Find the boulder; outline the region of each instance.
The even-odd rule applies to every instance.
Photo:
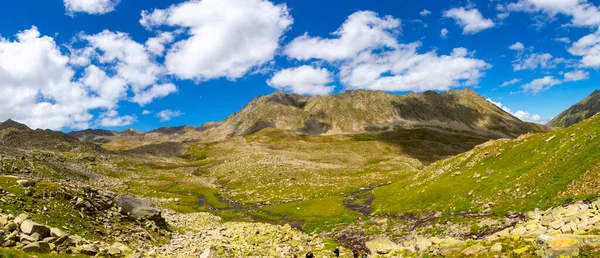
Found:
[[[122,211],[126,213],[130,216],[136,219],[142,220],[146,220],[161,221],[161,212],[154,203],[148,200],[136,198],[122,195],[117,198],[117,202]]]
[[[15,181],[21,186],[26,187],[31,187],[35,186],[36,183],[34,181],[28,180],[19,180]]]
[[[464,249],[461,253],[468,257],[471,257],[476,256],[486,251],[487,248],[480,244],[476,244],[476,245],[471,246]]]
[[[20,228],[22,232],[26,234],[31,235],[35,233],[38,233],[41,238],[44,238],[50,236],[50,228],[44,225],[38,224],[30,220],[26,220],[21,223],[21,224]]]
[[[387,254],[399,248],[397,244],[396,244],[390,240],[388,238],[380,237],[367,242],[366,243],[366,247],[370,250],[372,255],[376,255],[377,254],[382,255]]]
[[[203,253],[200,256],[200,258],[217,258],[217,255],[215,251],[211,249],[205,249]]]
[[[492,246],[490,249],[491,252],[496,253],[501,253],[502,251],[502,244],[499,242],[498,242],[493,245]]]
[[[50,253],[51,251],[50,245],[48,243],[42,242],[37,242],[26,245],[21,249],[26,252],[45,253]]]
[[[15,231],[18,227],[17,223],[16,223],[12,221],[11,221],[3,228],[7,231],[10,232]]]
[[[89,255],[92,256],[96,255],[99,251],[99,247],[97,245],[93,244],[85,244],[83,245],[82,245],[80,250],[81,254]]]
[[[60,229],[56,228],[50,228],[50,235],[53,237],[58,238],[68,235],[65,232]]]
[[[24,221],[28,219],[29,215],[25,213],[22,213],[19,215],[13,220],[14,222],[15,223],[19,225]]]
[[[432,246],[432,242],[429,239],[423,238],[416,240],[416,245],[419,252],[424,252],[428,251],[431,246]]]
[[[539,245],[538,249],[536,250],[536,254],[543,258],[566,257],[578,257],[580,248],[586,246],[596,247],[600,246],[600,236],[595,236],[591,235],[587,236],[581,235],[572,235],[565,234],[561,235],[542,235],[537,238],[536,241]]]
[[[466,243],[462,241],[450,238],[448,239],[444,239],[439,245],[439,253],[443,256],[448,256],[463,249],[465,247]]]

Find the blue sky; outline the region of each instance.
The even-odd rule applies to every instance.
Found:
[[[415,91],[471,88],[524,120],[544,123],[597,89],[597,70],[600,64],[600,37],[596,30],[600,24],[600,13],[596,3],[579,0],[447,1],[422,0],[326,1],[309,0],[271,1],[262,0],[146,1],[120,0],[23,0],[4,2],[0,11],[0,120],[12,118],[34,127],[68,130],[94,128],[150,130],[162,126],[199,125],[209,121],[220,121],[244,106],[253,98],[280,90],[308,95],[339,93],[347,89],[377,89],[399,94]]]

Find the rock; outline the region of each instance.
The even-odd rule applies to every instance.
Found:
[[[216,252],[211,249],[205,249],[203,253],[200,256],[200,258],[217,258]]]
[[[366,247],[370,250],[372,255],[376,255],[377,254],[382,255],[387,254],[399,248],[398,245],[393,242],[387,238],[381,237],[370,241],[366,242]]]
[[[45,238],[41,241],[48,243],[53,243],[58,239],[55,237],[47,237]]]
[[[513,253],[518,256],[524,255],[529,249],[529,248],[530,247],[526,246],[518,249],[513,250]]]
[[[56,228],[50,228],[50,235],[53,237],[58,238],[68,235],[65,232],[60,229]]]
[[[568,235],[540,235],[536,240],[539,246],[536,252],[539,256],[543,258],[566,257],[577,257],[579,254],[579,250],[581,247],[588,246],[596,247],[600,246],[600,236],[596,236]]]
[[[99,249],[97,245],[93,244],[85,244],[81,246],[81,251],[80,249],[81,254],[83,254],[92,256],[96,255],[99,251]]]
[[[120,256],[122,254],[122,250],[116,247],[115,247],[112,246],[107,249],[107,253],[112,256]]]
[[[486,249],[483,245],[479,244],[478,244],[471,246],[463,250],[461,253],[469,257],[475,256],[484,252]]]
[[[23,233],[30,235],[36,233],[37,233],[43,238],[50,236],[50,230],[51,229],[46,226],[39,224],[36,223],[30,220],[26,220],[21,223],[21,224],[20,228]]]
[[[22,248],[23,251],[28,252],[43,253],[47,253],[51,252],[51,249],[49,244],[44,242],[37,242],[29,244]]]
[[[54,244],[57,246],[63,245],[63,244],[68,242],[69,238],[69,237],[65,235],[65,236],[60,237],[56,239],[53,243]]]
[[[18,180],[16,181],[20,186],[27,187],[34,187],[36,183],[34,181],[28,180]]]
[[[17,223],[16,223],[12,221],[9,221],[11,222],[7,222],[9,223],[4,227],[6,231],[10,232],[15,231],[18,227]]]
[[[448,256],[463,249],[466,244],[465,242],[450,238],[451,239],[446,239],[441,243],[439,245],[439,251],[442,256]]]
[[[15,223],[19,225],[24,221],[28,219],[29,217],[29,215],[25,213],[22,213],[19,215],[13,220],[14,222]]]
[[[8,240],[19,241],[19,233],[16,231],[14,231],[12,232],[3,239],[6,241]]]
[[[8,223],[8,217],[3,215],[1,216],[0,217],[0,227],[3,227],[7,225]]]
[[[498,253],[502,252],[502,244],[499,242],[498,242],[494,244],[490,249],[491,252]]]
[[[161,221],[161,211],[156,206],[153,202],[143,199],[136,198],[122,195],[118,197],[117,203],[121,209],[132,217],[136,219],[142,220],[146,220]]]
[[[428,251],[431,246],[432,246],[432,243],[429,239],[423,238],[419,239],[418,239],[416,243],[417,248],[420,252],[424,252]]]

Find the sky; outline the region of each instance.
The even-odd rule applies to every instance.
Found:
[[[165,126],[188,125],[198,126],[210,121],[221,121],[257,97],[279,91],[308,95],[334,94],[356,89],[380,90],[395,94],[432,90],[437,91],[471,88],[495,104],[525,121],[545,123],[598,88],[597,70],[600,66],[600,1],[574,0],[471,0],[208,0],[21,0],[3,2],[0,6],[0,120],[13,119],[31,127],[67,131],[94,128],[121,130],[132,128],[146,131]]]

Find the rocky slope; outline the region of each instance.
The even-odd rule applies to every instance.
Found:
[[[600,112],[600,90],[596,90],[590,95],[578,103],[574,105],[557,116],[548,123],[548,126],[557,127],[562,127],[562,128],[571,126],[591,117],[599,112]]]

